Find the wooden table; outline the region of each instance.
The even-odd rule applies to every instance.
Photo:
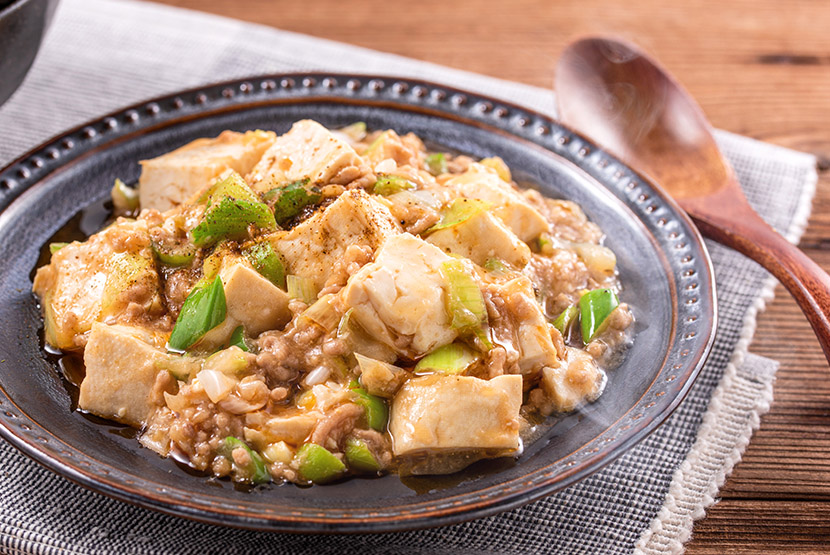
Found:
[[[800,246],[826,269],[830,267],[830,103],[830,2],[769,0],[687,0],[679,3],[662,0],[633,0],[611,4],[599,0],[565,1],[543,0],[479,1],[423,0],[410,2],[322,0],[314,2],[274,2],[270,0],[162,0],[170,3],[390,52],[543,87],[551,86],[556,59],[564,46],[578,35],[610,33],[638,42],[663,62],[697,99],[716,127],[815,154],[819,157],[820,178],[812,218]],[[830,372],[809,325],[784,289],[778,286],[775,299],[761,316],[750,351],[780,360],[774,402],[738,466],[721,490],[721,499],[696,526],[687,553],[830,553]]]

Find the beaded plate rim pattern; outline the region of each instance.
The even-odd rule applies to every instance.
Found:
[[[438,501],[407,503],[404,515],[397,506],[386,510],[322,509],[278,510],[266,515],[251,514],[244,503],[204,504],[183,490],[148,481],[120,469],[108,467],[41,426],[18,407],[0,383],[0,435],[37,462],[83,486],[144,507],[206,522],[262,530],[300,532],[381,532],[414,529],[451,524],[511,509],[567,487],[606,465],[655,430],[682,401],[705,362],[714,341],[717,317],[713,269],[704,243],[690,220],[672,200],[635,172],[585,138],[547,116],[517,105],[449,86],[416,79],[370,75],[326,73],[291,73],[238,79],[186,90],[130,106],[65,132],[16,159],[0,171],[0,211],[5,211],[19,196],[54,171],[119,139],[215,113],[277,103],[341,102],[409,109],[499,130],[538,145],[571,163],[620,198],[643,222],[649,220],[673,248],[664,252],[677,276],[673,300],[686,311],[674,334],[662,368],[637,404],[598,437],[565,458],[531,474],[471,494],[453,495],[451,491]]]

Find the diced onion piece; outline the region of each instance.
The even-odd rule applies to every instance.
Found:
[[[202,363],[201,359],[187,356],[182,357],[174,356],[176,357],[159,358],[154,362],[157,369],[168,371],[175,379],[183,381],[188,381],[190,377],[196,373],[201,369]]]
[[[289,297],[300,299],[310,306],[317,298],[317,292],[312,280],[302,276],[294,275],[290,275],[286,276],[287,290]]]
[[[271,463],[276,463],[289,464],[294,456],[294,451],[283,440],[275,443],[270,444],[261,452],[264,459]]]
[[[332,370],[326,366],[318,366],[306,375],[302,383],[307,386],[311,386],[324,383],[329,377]]]
[[[164,397],[167,407],[174,411],[181,411],[185,409],[189,404],[186,398],[182,395],[173,395],[167,392],[163,392]]]
[[[452,343],[438,348],[420,360],[414,368],[415,374],[434,373],[439,373],[451,375],[461,374],[474,363],[480,359],[479,354],[463,344],[457,343]]]
[[[221,372],[228,375],[236,375],[248,368],[248,361],[243,350],[236,346],[232,346],[225,349],[221,350],[213,354],[206,359],[203,364],[203,369],[214,370]]]
[[[263,407],[267,399],[255,402],[249,401],[234,394],[230,394],[217,404],[222,409],[233,414],[239,415],[259,410]]]
[[[601,276],[608,277],[613,276],[616,265],[616,256],[612,250],[604,246],[591,243],[575,243],[573,246],[578,255],[584,262],[590,271]]]
[[[441,221],[429,228],[426,232],[431,232],[450,227],[460,224],[477,214],[490,208],[491,204],[482,200],[465,198],[455,198],[450,205],[447,210],[443,213]]]
[[[218,370],[203,369],[196,376],[203,388],[205,392],[213,403],[218,403],[227,397],[239,381]]]
[[[451,326],[456,329],[474,329],[480,326],[485,321],[487,314],[481,290],[475,280],[465,267],[462,261],[455,259],[442,262],[439,270],[447,285],[447,308],[448,314],[451,319]]]
[[[334,307],[332,301],[334,298],[334,294],[326,294],[313,303],[302,313],[302,317],[308,318],[320,326],[327,332],[336,328],[341,319],[341,315]]]
[[[512,179],[511,173],[509,168],[506,164],[500,157],[495,156],[482,159],[480,163],[485,166],[494,169],[502,180],[508,183],[510,183]]]

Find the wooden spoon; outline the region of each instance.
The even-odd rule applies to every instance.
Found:
[[[774,275],[790,292],[810,322],[829,362],[830,351],[830,277],[822,268],[771,228],[749,205],[728,163],[723,157],[714,140],[711,127],[700,108],[686,91],[652,59],[632,44],[607,38],[585,38],[565,48],[557,66],[555,84],[560,119],[564,124],[584,133],[635,169],[647,175],[664,188],[689,214],[704,235],[753,259]]]

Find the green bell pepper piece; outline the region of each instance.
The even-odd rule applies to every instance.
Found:
[[[570,305],[554,320],[553,325],[560,333],[564,335],[566,331],[573,323],[579,314],[579,310],[576,305]]]
[[[251,351],[247,344],[244,337],[244,329],[242,325],[241,325],[235,328],[230,337],[229,342],[229,347],[235,346],[246,352]]]
[[[248,477],[248,481],[257,484],[271,482],[271,476],[261,456],[236,437],[229,436],[224,439],[223,445],[220,448],[220,453],[233,462],[232,452],[237,448],[243,448],[248,454],[251,460],[249,464],[240,468]]]
[[[271,244],[267,241],[263,241],[248,248],[244,251],[245,256],[259,273],[265,277],[275,285],[285,290],[286,288],[286,274],[285,267],[281,258],[274,250]]]
[[[373,429],[381,432],[385,430],[388,419],[388,408],[384,399],[380,397],[370,394],[363,388],[358,385],[354,380],[350,385],[351,391],[356,395],[355,399],[355,403],[364,408],[368,425]]]
[[[225,318],[227,309],[222,280],[217,276],[210,284],[192,290],[186,299],[179,314],[168,344],[169,348],[176,351],[183,351],[189,348],[210,330],[222,323]]]
[[[381,466],[373,454],[364,440],[353,438],[347,439],[344,452],[348,466],[351,470],[361,472],[377,472],[381,470]]]
[[[273,206],[274,214],[277,223],[282,225],[296,216],[307,206],[317,204],[323,199],[319,189],[313,186],[308,187],[309,179],[304,179],[279,187],[270,190],[263,195],[263,200],[269,205]]]

